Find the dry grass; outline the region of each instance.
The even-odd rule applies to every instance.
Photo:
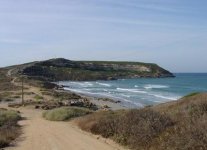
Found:
[[[187,96],[176,102],[168,103],[157,106],[154,106],[150,108],[146,108],[138,110],[109,111],[105,112],[99,112],[89,115],[78,120],[78,124],[81,129],[100,135],[107,138],[112,138],[117,142],[127,146],[133,149],[146,150],[180,150],[178,149],[187,150],[207,150],[207,94],[197,94],[199,93]]]
[[[6,126],[8,127],[0,128],[0,148],[6,147],[9,146],[10,143],[17,138],[20,133],[19,127],[15,126]]]
[[[161,114],[150,109],[145,109],[139,110],[133,109],[135,110],[121,111],[115,111],[101,112],[87,116],[82,119],[79,120],[78,123],[81,128],[81,129],[89,131],[95,134],[101,135],[106,138],[111,138],[113,139],[117,142],[123,145],[126,145],[133,149],[148,149],[151,144],[155,138],[156,138],[164,131],[169,127],[173,125],[172,121],[169,117],[162,115]]]
[[[0,91],[15,91],[20,89],[20,87],[16,86],[15,85],[11,83],[12,79],[11,77],[7,77],[6,72],[7,74],[7,71],[3,69],[0,69],[0,84],[1,82],[0,87]]]
[[[0,102],[10,102],[17,98],[16,95],[12,92],[1,92],[0,95]]]
[[[19,113],[15,112],[16,111],[11,111],[4,109],[0,109],[0,148],[2,148],[8,146],[11,142],[12,141],[17,138],[20,133],[20,130],[18,124],[17,126],[17,122],[20,118],[20,117]]]
[[[167,113],[172,116],[172,117],[176,122],[175,126],[171,129],[169,133],[162,137],[163,139],[162,143],[163,149],[169,150],[172,149],[196,150],[198,149],[201,150],[206,150],[207,148],[207,94],[195,94],[197,95],[193,95],[185,97],[176,104],[177,110],[176,112],[172,113],[172,108],[168,107],[169,109],[165,112]]]

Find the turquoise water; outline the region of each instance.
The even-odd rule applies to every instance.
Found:
[[[195,92],[207,92],[207,73],[199,74],[187,74],[181,73],[183,74],[175,74],[176,76],[175,78],[171,78],[149,79],[126,79],[114,81],[104,81],[82,82],[73,82],[67,81],[61,82],[58,84],[70,86],[64,89],[93,96],[113,98],[122,101],[122,104],[129,107],[143,107],[147,105],[152,105],[170,101],[176,100],[190,93]]]

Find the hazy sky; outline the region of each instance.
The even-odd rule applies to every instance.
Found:
[[[151,62],[156,63],[173,72],[207,72],[207,0],[0,0],[0,66],[4,66],[26,62],[57,57],[62,57],[74,60],[114,60]]]

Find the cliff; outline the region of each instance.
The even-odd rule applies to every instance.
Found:
[[[44,61],[30,63],[18,66],[14,66],[19,69],[16,72],[26,75],[30,77],[48,81],[56,81],[69,80],[78,81],[99,80],[110,80],[128,78],[157,78],[170,77],[174,77],[174,75],[168,71],[162,68],[155,64],[147,63],[133,62],[129,62],[95,61],[73,61],[61,58],[56,59],[52,59]]]

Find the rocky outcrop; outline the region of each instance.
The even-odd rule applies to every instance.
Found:
[[[39,80],[54,81],[71,80],[76,81],[99,80],[111,80],[127,78],[157,78],[170,77],[174,77],[174,75],[168,71],[162,68],[155,64],[148,63],[130,62],[110,62],[104,61],[106,62],[90,61],[71,61],[66,59],[60,58],[58,59],[52,59],[50,60],[33,63],[30,65],[24,66],[24,68],[20,71],[24,74],[30,77],[35,78]]]

